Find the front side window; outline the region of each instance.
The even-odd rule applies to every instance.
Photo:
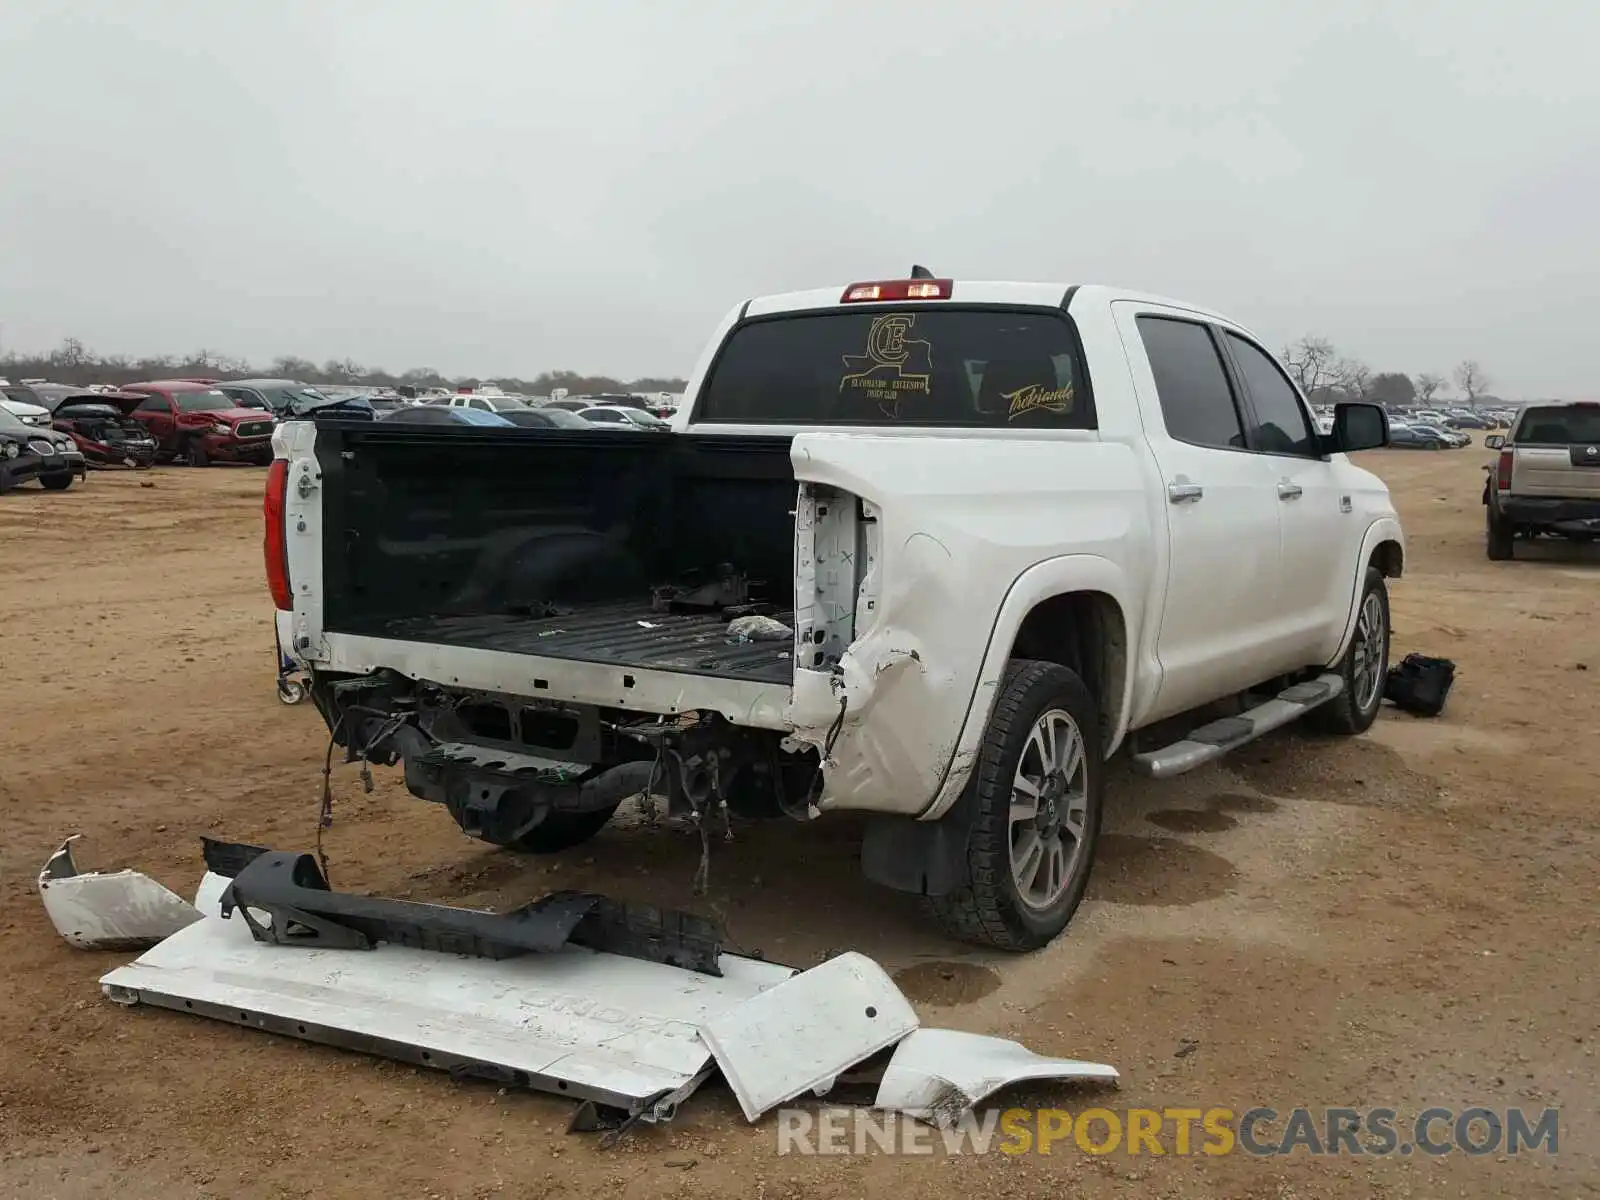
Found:
[[[1225,335],[1234,360],[1250,396],[1256,414],[1251,441],[1253,448],[1271,454],[1311,457],[1316,455],[1315,440],[1296,392],[1274,360],[1252,342],[1228,331]]]
[[[980,308],[936,308],[841,310],[755,320],[736,329],[724,345],[705,382],[694,418],[697,423],[1002,428],[1093,429],[1095,425],[1088,380],[1083,370],[1074,329],[1064,313]]]
[[[137,411],[152,412],[168,412],[170,407],[165,397],[158,394],[150,396],[138,405]]]
[[[1136,323],[1154,377],[1157,394],[1167,432],[1175,440],[1202,447],[1243,450],[1246,446],[1244,430],[1225,368],[1208,328],[1196,322],[1163,317],[1139,316]]]

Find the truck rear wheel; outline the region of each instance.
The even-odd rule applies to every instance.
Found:
[[[620,806],[620,802],[608,808],[582,812],[551,812],[537,825],[520,837],[492,843],[514,851],[533,854],[549,854],[561,852],[588,841],[604,827]]]
[[[1486,548],[1487,558],[1492,561],[1505,561],[1514,559],[1514,528],[1507,520],[1497,519],[1492,507],[1486,509]]]
[[[929,898],[926,903],[946,932],[964,942],[1022,952],[1046,945],[1065,929],[1084,897],[1100,829],[1104,775],[1098,706],[1077,673],[1055,663],[1015,659],[1008,667],[970,782],[976,811],[968,845],[969,883],[948,895]]]

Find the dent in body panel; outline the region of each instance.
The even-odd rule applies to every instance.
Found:
[[[1127,594],[1129,559],[1147,558],[1149,534],[1126,501],[1141,496],[1139,472],[1124,447],[1074,440],[956,444],[948,439],[807,436],[797,437],[792,457],[801,486],[825,486],[863,498],[860,511],[876,518],[861,525],[866,537],[875,532],[886,552],[859,576],[854,633],[834,664],[797,663],[794,693],[785,715],[792,729],[791,746],[815,747],[824,757],[820,808],[854,808],[889,814],[920,815],[952,788],[957,792],[975,760],[1001,673],[987,670],[994,639],[1006,633],[1000,614],[1014,585],[1033,568],[1073,552],[1097,552],[1117,560],[1093,559]],[[1062,455],[1071,455],[1072,474],[1062,473]],[[1001,672],[1010,644],[997,650]],[[869,606],[865,594],[875,586],[877,603]]]

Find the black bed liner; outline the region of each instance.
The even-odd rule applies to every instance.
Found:
[[[360,632],[373,636],[600,664],[787,685],[793,678],[792,640],[736,643],[728,642],[728,621],[719,614],[673,614],[653,612],[646,605],[628,604],[599,607],[552,617],[496,615],[466,616],[421,616],[392,619]],[[776,613],[775,618],[792,627],[792,613]]]

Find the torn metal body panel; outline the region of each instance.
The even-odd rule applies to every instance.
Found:
[[[450,1072],[596,1102],[653,1120],[666,1119],[712,1072],[711,1054],[696,1032],[707,1021],[793,976],[793,968],[730,955],[720,956],[720,977],[568,945],[554,953],[493,960],[380,943],[367,952],[285,946],[257,941],[244,921],[208,914],[101,980],[102,991],[117,1003],[154,1005]],[[212,873],[201,890],[203,898],[220,896]]]
[[[807,432],[795,436],[790,455],[801,495],[797,508],[796,671],[791,703],[785,711],[792,743],[828,749],[818,807],[912,817],[941,815],[965,785],[993,699],[996,661],[1002,670],[1016,629],[1032,605],[1007,605],[1020,579],[1044,562],[1065,564],[1051,575],[1052,594],[1103,588],[1108,570],[1077,571],[1083,565],[1109,569],[1118,596],[1142,596],[1149,585],[1153,527],[1136,519],[1148,505],[1138,465],[1130,447],[1099,442],[1090,434],[1059,434],[1074,444],[1072,473],[1061,472],[1063,442]],[[815,644],[837,650],[833,656],[806,655],[808,629]],[[857,528],[853,540],[837,527],[843,511]]]
[[[131,870],[80,873],[73,860],[72,845],[82,835],[67,838],[46,863],[37,880],[45,910],[57,930],[71,945],[83,949],[141,949],[152,945],[201,919],[197,909],[147,875]]]
[[[1051,1080],[1116,1081],[1120,1076],[1115,1068],[1104,1064],[1039,1056],[1015,1041],[953,1030],[919,1028],[899,1042],[879,1084],[874,1107],[899,1111],[942,1128],[952,1126],[968,1111],[1003,1088],[1028,1081]]]
[[[838,1075],[905,1037],[919,1025],[915,1011],[884,970],[867,956],[849,951],[793,977],[741,1005],[713,1015],[699,1029],[748,1120],[754,1121],[773,1107],[809,1092],[825,1095]]]

